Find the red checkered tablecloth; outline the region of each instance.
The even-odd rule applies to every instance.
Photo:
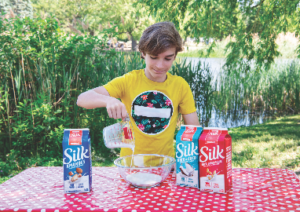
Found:
[[[139,189],[129,185],[119,176],[117,168],[97,167],[93,167],[92,192],[79,194],[64,194],[63,185],[63,171],[62,167],[38,167],[28,169],[0,185],[0,211],[53,212],[96,211],[137,212],[168,211],[194,211],[198,212],[211,211],[291,211],[300,211],[300,181],[293,171],[280,169],[261,169],[239,168],[233,169],[233,188],[226,194],[222,194],[201,192],[197,189],[185,187],[176,186],[175,179],[170,174],[169,178],[159,186],[148,189]]]

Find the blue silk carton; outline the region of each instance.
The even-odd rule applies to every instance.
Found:
[[[179,185],[197,188],[199,188],[199,146],[198,141],[201,134],[203,130],[201,126],[186,125],[182,125],[180,130],[176,136],[176,184]]]
[[[64,183],[64,189],[65,193],[82,193],[91,191],[92,181],[92,173],[91,150],[91,145],[90,140],[89,129],[65,129],[64,132],[62,145],[63,149],[63,165],[64,177],[63,175]]]

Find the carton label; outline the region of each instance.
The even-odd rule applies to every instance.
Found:
[[[198,140],[202,131],[201,127],[188,126],[184,125],[181,128],[176,137],[176,184],[186,186],[192,187],[199,188],[199,170],[198,159],[199,155]]]
[[[209,161],[210,164],[214,164],[218,165],[218,162],[221,163],[223,158],[225,158],[223,154],[224,150],[222,149],[220,149],[220,145],[215,145],[217,146],[213,146],[210,150],[210,148],[206,146],[201,147],[200,152],[200,162],[207,162],[209,159],[210,163]],[[204,167],[206,164],[207,163],[203,163]],[[216,161],[217,160],[218,160],[221,159],[220,161]]]
[[[220,136],[222,132],[221,130],[213,129],[212,130],[208,130],[210,131],[208,132],[206,138],[205,136],[205,140],[206,142],[204,143],[216,143],[214,142],[218,141],[219,137]]]
[[[186,126],[186,128],[182,134],[181,140],[184,141],[192,141],[193,139],[193,137],[197,129],[197,127],[190,127]]]
[[[81,145],[82,143],[82,131],[80,130],[72,130],[70,131],[69,140],[69,145]]]
[[[132,132],[130,128],[124,127],[123,130],[124,134],[124,138],[127,139],[133,139]]]

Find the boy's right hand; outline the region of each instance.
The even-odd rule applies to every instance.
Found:
[[[128,116],[127,113],[125,105],[122,102],[115,98],[111,97],[109,101],[107,101],[106,106],[107,111],[110,118],[119,119],[123,119],[127,117]]]

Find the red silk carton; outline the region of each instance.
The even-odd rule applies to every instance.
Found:
[[[200,182],[200,189],[201,191],[221,193],[226,193],[232,186],[232,152],[231,148],[232,146],[231,141],[231,137],[228,133],[228,129],[224,128],[204,128],[204,129],[199,139],[199,160]]]

